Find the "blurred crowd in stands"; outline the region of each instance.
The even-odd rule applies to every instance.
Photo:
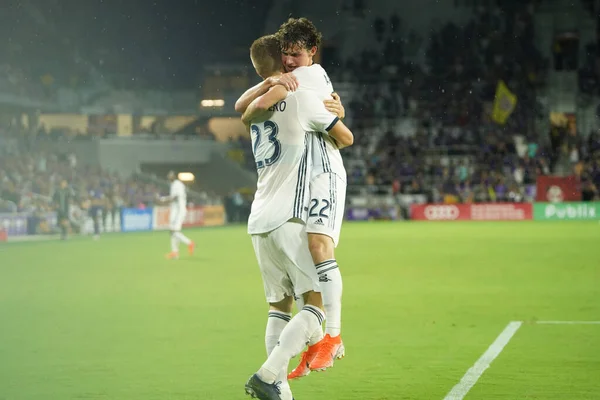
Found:
[[[119,216],[121,208],[135,208],[142,209],[156,205],[156,196],[169,194],[169,185],[162,173],[159,177],[155,173],[134,174],[127,177],[81,162],[74,153],[64,150],[69,147],[58,144],[46,136],[31,135],[33,140],[23,133],[17,134],[13,131],[0,130],[0,213],[27,213],[36,220],[35,233],[52,233],[55,228],[47,224],[47,214],[57,209],[52,197],[64,180],[74,197],[70,207],[71,226],[77,231],[83,227],[91,210],[95,207],[101,209],[99,217],[103,231],[118,229]],[[207,192],[200,187],[191,187],[188,194],[188,205],[220,205],[225,200],[231,215],[231,221],[238,222],[244,218],[248,202],[242,199],[241,205],[236,192],[224,198],[213,192]],[[68,141],[67,137],[57,137],[58,141]]]
[[[536,90],[544,86],[549,63],[535,46],[533,24],[534,0],[505,0],[490,8],[478,8],[469,22],[461,26],[449,22],[423,39],[416,31],[403,29],[400,16],[376,17],[372,20],[374,43],[355,57],[346,61],[332,60],[325,64],[332,81],[353,83],[354,92],[344,101],[348,123],[356,135],[354,146],[343,151],[350,185],[364,186],[373,194],[384,188],[394,194],[424,194],[433,202],[533,201],[537,176],[555,174],[579,176],[584,200],[600,200],[600,131],[584,136],[570,123],[554,126],[550,132],[540,132],[535,122],[542,109],[536,99]],[[30,211],[43,212],[51,209],[50,198],[62,180],[67,180],[77,199],[76,206],[83,209],[94,198],[104,198],[107,210],[149,206],[160,189],[155,183],[126,178],[79,163],[73,154],[51,152],[43,142],[104,137],[115,133],[109,129],[92,130],[85,135],[61,129],[24,135],[0,129],[0,212]],[[61,66],[53,66],[47,57],[43,67],[53,71],[53,76],[17,68],[25,56],[18,48],[7,48],[12,63],[0,64],[0,92],[47,98],[55,80],[75,84],[78,74],[60,77]],[[589,44],[579,72],[580,91],[592,95],[600,94],[600,59],[597,45]],[[516,107],[504,125],[497,124],[490,118],[498,81],[503,81],[518,99]],[[241,137],[231,141],[234,156],[250,170],[255,170],[250,139]],[[181,132],[184,137],[214,138],[214,134],[204,126],[190,126]],[[368,18],[363,0],[349,0],[343,6],[358,16]],[[249,204],[238,193],[233,193],[224,200],[228,208],[241,210]],[[423,66],[412,61],[426,39],[430,39]],[[142,132],[151,137],[163,137],[164,130],[156,125]],[[90,80],[91,72],[84,74],[73,64],[69,69]]]
[[[75,196],[76,201],[72,207],[86,209],[91,201],[100,201],[107,212],[125,207],[149,207],[161,189],[153,183],[146,183],[134,178],[124,178],[115,173],[104,171],[99,168],[79,163],[74,153],[56,153],[42,146],[22,153],[17,145],[12,146],[3,146],[0,150],[0,212],[44,212],[53,210],[52,196],[62,180],[66,180]],[[9,140],[4,140],[2,144],[8,144]]]
[[[582,192],[587,191],[587,198],[597,198],[600,185],[600,133],[594,133],[585,140],[569,124],[553,127],[551,133],[537,131],[535,123],[541,108],[536,99],[536,90],[544,85],[549,64],[534,45],[533,17],[534,7],[532,1],[504,1],[492,9],[478,8],[472,20],[461,28],[449,22],[432,35],[424,68],[415,63],[407,61],[405,56],[420,39],[414,31],[400,36],[401,18],[392,14],[387,21],[380,17],[373,19],[374,36],[378,45],[362,52],[357,59],[344,62],[330,62],[326,66],[334,82],[347,81],[355,83],[358,91],[346,105],[351,126],[357,136],[354,147],[344,150],[346,160],[350,159],[349,184],[366,185],[372,191],[391,186],[393,193],[411,194],[422,193],[435,202],[534,201],[536,176],[555,174],[576,174],[582,178]],[[515,109],[504,126],[491,120],[493,102],[498,81],[503,81],[518,99]],[[550,144],[542,135],[551,135]]]

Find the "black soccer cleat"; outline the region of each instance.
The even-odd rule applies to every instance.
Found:
[[[272,384],[267,383],[263,381],[254,373],[249,379],[245,385],[245,390],[247,394],[251,396],[251,398],[256,398],[260,400],[281,400],[281,390],[279,386],[281,382],[277,382]]]

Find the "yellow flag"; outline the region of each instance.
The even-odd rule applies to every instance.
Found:
[[[503,81],[499,81],[497,87],[496,91],[493,105],[492,118],[495,122],[499,124],[504,125],[509,117],[513,111],[517,103],[517,96],[511,92]]]

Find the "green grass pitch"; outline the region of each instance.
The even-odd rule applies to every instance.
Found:
[[[600,325],[538,325],[535,320],[600,320],[600,224],[589,222],[561,222],[474,223],[345,223],[337,254],[344,280],[343,336],[348,356],[325,373],[314,373],[291,385],[297,400],[341,399],[356,400],[442,399],[512,320],[525,322],[468,394],[465,399],[600,399]],[[265,359],[264,336],[267,308],[251,242],[242,226],[187,231],[197,244],[197,255],[170,262],[163,258],[169,247],[168,233],[106,235],[98,241],[80,237],[66,242],[17,243],[0,245],[0,400],[50,399],[173,400],[187,399],[216,400],[244,399],[243,384]]]

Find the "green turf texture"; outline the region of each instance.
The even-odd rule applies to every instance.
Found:
[[[407,223],[345,223],[337,256],[344,279],[343,337],[348,355],[325,373],[314,373],[291,385],[297,400],[342,399],[357,400],[442,399],[512,320],[526,321],[465,399],[600,399],[600,325],[580,326],[534,325],[534,320],[600,320],[600,224],[591,222]],[[165,261],[164,255],[170,247],[167,232],[105,235],[98,241],[80,237],[64,242],[0,244],[0,400],[38,399],[215,400],[244,399],[244,382],[265,360],[264,333],[267,311],[259,272],[245,226],[188,230],[197,245],[197,254],[191,258],[184,253],[179,261]]]

